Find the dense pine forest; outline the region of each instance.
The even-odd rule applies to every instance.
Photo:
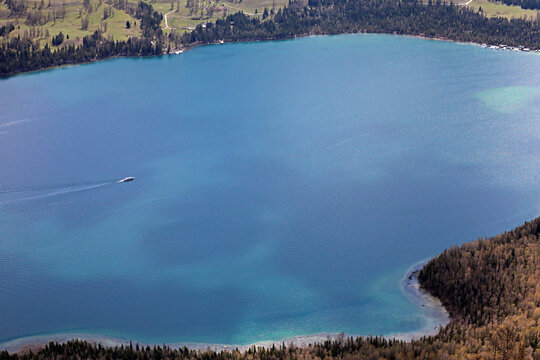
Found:
[[[184,35],[182,39],[184,44],[203,43],[211,43],[221,39],[229,41],[245,41],[261,39],[284,39],[302,35],[353,33],[365,32],[418,35],[428,37],[435,37],[466,42],[501,44],[534,48],[540,48],[540,23],[518,19],[508,20],[504,18],[487,18],[465,7],[429,1],[428,6],[417,0],[309,0],[308,5],[303,7],[300,2],[293,2],[287,7],[279,10],[271,20],[267,21],[256,18],[249,18],[242,14],[234,14],[205,27],[199,26],[193,31]]]
[[[483,239],[447,250],[430,261],[420,272],[418,276],[423,287],[440,298],[451,314],[452,322],[437,335],[409,342],[385,339],[380,337],[352,338],[342,338],[301,348],[285,344],[269,348],[253,348],[244,352],[236,350],[222,352],[190,350],[186,348],[171,349],[166,346],[146,347],[137,344],[112,348],[76,341],[61,344],[51,343],[38,351],[19,354],[0,353],[0,360],[99,359],[163,360],[168,359],[191,360],[350,360],[357,359],[380,360],[421,359],[540,360],[540,218],[511,231],[489,239]]]
[[[232,14],[215,22],[197,26],[193,31],[180,35],[174,32],[164,35],[160,26],[162,15],[153,10],[151,5],[143,2],[139,3],[135,16],[141,23],[142,37],[116,42],[99,31],[84,38],[81,45],[61,45],[57,47],[41,47],[31,39],[16,37],[3,41],[0,35],[0,76],[66,64],[88,62],[115,56],[134,56],[163,54],[175,49],[223,41],[227,42],[284,39],[307,35],[370,32],[375,33],[407,34],[469,42],[483,42],[491,44],[502,44],[540,49],[540,21],[531,21],[522,19],[488,18],[463,6],[442,3],[438,0],[425,4],[418,0],[310,0],[306,3],[301,0],[292,0],[288,6],[259,17],[251,17],[241,13]],[[10,26],[0,28],[0,34],[8,34],[14,29]]]

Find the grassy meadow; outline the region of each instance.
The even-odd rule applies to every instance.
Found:
[[[39,41],[42,48],[46,44],[52,45],[52,37],[61,32],[68,36],[61,46],[68,44],[80,44],[84,36],[91,34],[97,30],[101,30],[106,36],[115,40],[125,40],[130,37],[141,36],[141,31],[136,19],[132,16],[139,0],[10,0],[24,3],[25,7],[23,11],[16,13],[9,9],[6,0],[0,0],[0,26],[12,22],[15,26],[15,31],[11,32],[7,38],[15,36],[28,36]],[[173,31],[178,32],[190,31],[199,24],[215,20],[229,13],[241,11],[249,15],[261,16],[265,7],[269,9],[282,7],[287,4],[289,0],[142,0],[151,3],[155,10],[167,15],[168,27],[163,19],[162,26],[165,33]],[[525,10],[518,6],[510,6],[485,0],[474,0],[466,5],[478,11],[480,7],[487,17],[498,17],[536,19],[539,11],[531,10]],[[128,21],[130,26],[125,26]]]
[[[47,44],[52,45],[52,37],[62,32],[66,36],[70,36],[62,44],[80,44],[84,36],[92,34],[96,30],[102,31],[104,35],[115,40],[123,40],[141,35],[141,31],[136,19],[131,15],[137,4],[137,0],[127,0],[123,9],[117,7],[115,0],[86,0],[86,5],[84,0],[19,0],[24,1],[26,8],[23,12],[15,13],[10,10],[4,0],[0,2],[0,26],[11,23],[15,24],[15,29],[8,37],[21,36],[27,36],[40,41],[41,46]],[[242,11],[248,14],[262,14],[264,8],[281,7],[288,3],[288,0],[231,0],[235,2],[221,0],[143,0],[152,4],[155,9],[164,15],[168,13],[168,29],[163,19],[162,26],[165,33],[172,31],[180,32],[189,31],[199,24],[218,19],[228,13]],[[130,24],[129,28],[125,25],[128,20]],[[88,26],[83,25],[87,18]]]
[[[91,13],[84,10],[83,1],[73,0],[68,1],[62,0],[46,0],[44,5],[38,0],[26,0],[27,6],[26,14],[12,14],[5,3],[0,4],[0,24],[14,23],[15,29],[9,36],[30,36],[35,39],[39,39],[42,46],[46,43],[51,44],[52,37],[61,32],[65,35],[69,35],[69,39],[64,40],[64,44],[75,43],[80,43],[83,36],[88,35],[99,29],[116,40],[124,40],[131,36],[140,36],[140,29],[134,18],[124,11],[112,8],[111,15],[103,20],[105,8],[111,8],[111,6],[102,1],[96,0],[90,1]],[[34,25],[28,19],[28,13],[41,13],[44,19]],[[88,28],[83,29],[82,23],[88,15]],[[126,21],[130,22],[130,29],[126,28]]]
[[[504,17],[510,19],[514,18],[518,18],[537,19],[538,13],[540,11],[524,9],[519,6],[509,6],[503,3],[493,2],[486,0],[473,0],[468,6],[477,11],[481,8],[486,16],[491,17]]]

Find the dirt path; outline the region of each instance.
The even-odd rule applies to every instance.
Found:
[[[167,16],[172,13],[176,11],[174,10],[173,10],[169,12],[164,15],[165,25],[166,25],[164,29],[175,29],[170,27],[169,28]]]

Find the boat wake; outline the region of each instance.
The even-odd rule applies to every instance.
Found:
[[[110,184],[115,183],[119,180],[104,180],[102,181],[85,182],[75,183],[69,183],[49,185],[35,186],[26,187],[18,188],[0,188],[0,194],[4,194],[26,192],[33,192],[49,190],[57,190],[74,188],[81,187],[81,188],[94,186],[97,185]]]
[[[21,202],[41,199],[64,195],[77,192],[86,191],[126,182],[133,181],[133,176],[128,178],[124,178],[120,180],[116,179],[98,181],[49,185],[15,188],[0,188],[0,194],[10,194],[30,192],[41,193],[36,195],[19,198],[14,198],[0,203],[0,205],[17,203]],[[43,193],[41,192],[55,190],[55,191]]]

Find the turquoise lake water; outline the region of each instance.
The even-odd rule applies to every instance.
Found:
[[[118,59],[1,79],[0,85],[0,341],[36,334],[85,332],[149,342],[194,342],[242,344],[305,334],[342,331],[353,334],[384,334],[417,330],[425,324],[425,314],[403,294],[399,284],[408,266],[453,245],[510,229],[540,214],[540,55],[494,51],[470,45],[382,35],[342,35],[284,41],[208,46],[176,56]],[[115,183],[125,176],[135,176],[135,182]]]

